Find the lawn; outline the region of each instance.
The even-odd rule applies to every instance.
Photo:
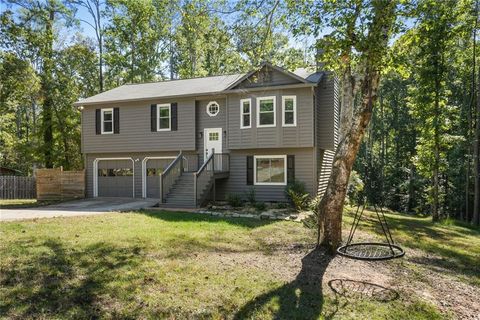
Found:
[[[7,209],[28,208],[43,206],[53,204],[59,202],[57,201],[38,201],[35,199],[0,199],[0,208]]]
[[[6,318],[159,318],[183,319],[187,318],[212,319],[306,319],[327,318],[350,319],[439,319],[455,317],[456,312],[469,312],[442,306],[411,288],[412,281],[424,286],[425,279],[436,274],[424,274],[424,266],[419,262],[404,260],[374,264],[328,256],[321,250],[313,250],[315,235],[298,223],[235,219],[222,219],[194,214],[158,212],[138,212],[85,217],[44,219],[0,224],[0,315]],[[477,269],[479,231],[452,225],[434,226],[444,234],[442,251],[427,239],[430,226],[425,220],[404,216],[390,215],[389,219],[399,228],[394,233],[416,252],[413,257],[422,256],[421,251],[432,249],[432,256],[444,257],[452,251],[457,253],[454,263],[461,262],[464,269],[459,276],[451,275],[447,280],[474,290],[468,294],[477,294],[477,270],[469,273],[467,269]],[[452,250],[464,236],[474,243]],[[412,223],[418,228],[411,236],[410,227],[402,225]],[[440,264],[435,266],[447,271],[449,266]],[[420,273],[427,278],[416,279]],[[405,274],[398,276],[400,270]]]

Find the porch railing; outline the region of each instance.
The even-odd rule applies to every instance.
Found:
[[[229,170],[229,154],[227,153],[214,153],[214,167],[216,172],[228,172]]]
[[[160,199],[162,204],[166,200],[166,196],[175,182],[182,173],[183,169],[183,156],[181,151],[179,154],[170,164],[163,172],[160,176]]]
[[[194,173],[194,202],[195,206],[202,203],[205,196],[206,190],[214,180],[215,166],[215,155],[213,152],[203,164],[198,171]]]

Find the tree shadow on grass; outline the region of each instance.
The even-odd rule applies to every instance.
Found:
[[[147,216],[170,222],[210,222],[214,223],[219,222],[225,222],[231,225],[249,228],[254,228],[264,226],[272,223],[279,222],[274,220],[264,220],[249,218],[237,218],[217,217],[204,214],[184,212],[160,211],[150,211],[142,210],[137,212]]]
[[[9,265],[1,269],[0,284],[3,290],[2,299],[0,303],[0,314],[8,317],[24,319],[29,318],[100,318],[106,315],[100,297],[113,295],[117,294],[109,288],[109,284],[117,279],[124,267],[130,268],[138,265],[141,260],[141,248],[135,246],[127,248],[119,248],[103,243],[97,243],[81,249],[67,248],[59,241],[50,239],[40,245],[33,255],[29,255],[26,261],[15,260]],[[48,252],[43,251],[44,247],[48,249]]]
[[[234,319],[239,319],[255,318],[256,314],[266,308],[273,314],[272,318],[277,319],[317,319],[322,312],[324,301],[322,282],[324,274],[333,256],[326,254],[323,249],[315,249],[306,255],[302,260],[302,268],[300,272],[293,281],[269,292],[263,294],[246,303],[235,315]],[[271,305],[277,303],[278,309]]]

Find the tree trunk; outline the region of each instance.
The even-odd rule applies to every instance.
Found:
[[[53,27],[55,12],[53,7],[53,3],[49,2],[49,17],[46,23],[45,45],[43,55],[42,89],[44,97],[42,113],[43,145],[44,160],[46,168],[53,168],[53,157],[52,153],[53,145],[53,135],[52,112],[54,102],[52,97],[53,93],[52,83],[53,71]]]
[[[378,70],[366,75],[363,81],[361,90],[362,100],[361,104],[350,118],[347,113],[343,113],[341,124],[341,128],[349,128],[344,131],[344,135],[337,148],[333,163],[332,171],[327,188],[318,208],[319,212],[318,216],[323,218],[322,223],[319,223],[319,235],[321,232],[320,228],[323,228],[323,240],[321,244],[333,253],[340,246],[342,239],[341,231],[343,207],[348,185],[349,177],[364,134],[372,115],[372,108],[377,96],[380,75]],[[353,108],[354,98],[353,94],[355,85],[348,71],[344,78],[344,101],[346,109]],[[345,122],[350,126],[346,127]],[[352,121],[347,121],[349,117]]]
[[[478,84],[477,93],[476,107],[475,120],[475,128],[474,151],[474,201],[472,223],[475,225],[480,225],[480,158],[479,160],[480,154],[480,69],[478,73],[478,77],[477,86]]]
[[[432,178],[433,182],[432,199],[433,197],[432,210],[432,221],[434,222],[438,221],[440,217],[439,212],[439,177],[440,155],[440,132],[439,115],[440,109],[439,105],[440,101],[439,91],[440,93],[439,64],[438,60],[434,60],[436,72],[435,77],[435,81],[434,122],[434,155],[433,176]]]

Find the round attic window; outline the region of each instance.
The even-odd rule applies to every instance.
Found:
[[[212,117],[217,115],[219,112],[219,105],[216,101],[213,101],[209,102],[206,108],[206,111],[208,115]]]

